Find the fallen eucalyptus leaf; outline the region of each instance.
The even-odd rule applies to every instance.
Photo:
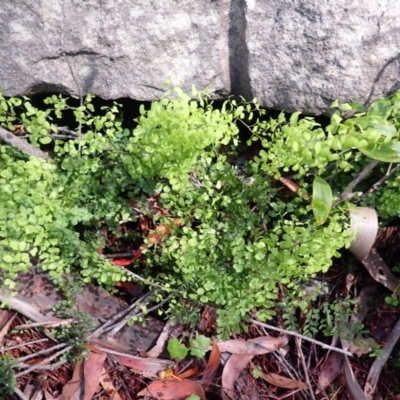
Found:
[[[163,400],[183,400],[187,399],[190,395],[195,395],[199,396],[201,400],[206,400],[203,388],[197,383],[192,381],[183,381],[171,380],[160,380],[152,382],[143,390],[136,394],[137,397],[143,396],[147,396],[158,399]]]
[[[263,354],[275,351],[287,343],[287,336],[283,336],[275,337],[268,336],[247,340],[248,341],[234,340],[230,340],[226,342],[217,343],[218,347],[221,352],[234,352],[237,354],[232,354],[226,363],[222,375],[222,385],[225,392],[230,398],[234,399],[234,385],[238,378],[241,372],[249,363],[255,355]]]
[[[326,360],[321,367],[318,382],[318,391],[317,393],[323,390],[330,385],[335,378],[341,373],[343,365],[343,354],[335,352],[331,352]]]
[[[262,372],[261,373],[260,377],[271,384],[278,387],[289,389],[305,389],[308,387],[307,386],[304,382],[295,380],[273,373],[266,374]]]
[[[372,208],[366,207],[358,207],[350,210],[350,228],[355,237],[355,238],[350,247],[350,251],[361,261],[367,257],[373,246],[378,232],[378,219],[376,211]]]

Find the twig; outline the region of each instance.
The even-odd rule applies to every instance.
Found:
[[[98,327],[90,334],[89,338],[96,337],[97,337],[108,331],[110,326],[121,318],[122,318],[128,313],[137,307],[137,304],[139,300],[136,301],[136,302],[124,309],[110,318],[102,325]]]
[[[72,136],[76,137],[77,135],[75,131],[70,130],[68,126],[63,126],[65,127],[57,127],[57,131],[61,132],[65,132],[70,134]]]
[[[159,303],[152,307],[148,309],[146,313],[142,312],[136,315],[139,317],[143,315],[145,315],[160,308],[161,307],[167,302],[170,300],[171,296],[170,294],[168,297],[163,300]]]
[[[335,347],[328,345],[324,343],[311,338],[307,337],[296,332],[289,331],[267,324],[258,321],[250,318],[250,322],[256,325],[264,327],[268,329],[274,330],[280,332],[293,336],[301,338],[305,340],[316,344],[320,346],[325,349],[329,349],[333,351],[351,356],[353,355],[351,352]]]
[[[122,329],[127,323],[131,317],[140,317],[149,313],[161,307],[169,300],[171,296],[168,296],[168,297],[159,303],[152,307],[146,310],[146,312],[140,312],[136,314],[132,315],[133,314],[129,313],[119,322],[113,326],[106,330],[106,332],[110,331],[109,332],[114,335]],[[141,299],[141,303],[144,303],[145,299]],[[137,303],[137,307],[141,306]],[[150,294],[152,295],[151,291]]]
[[[19,358],[18,357],[18,361],[19,363],[36,357],[40,355],[45,354],[64,347],[68,344],[64,343],[61,343],[59,344],[54,346],[50,348],[44,349],[32,354]],[[17,364],[16,367],[19,368],[19,364]]]
[[[51,158],[50,156],[39,149],[33,146],[27,142],[21,139],[5,129],[0,126],[0,138],[7,143],[13,147],[18,149],[25,153],[41,158],[45,160],[50,160]]]
[[[17,348],[24,347],[39,343],[44,342],[50,340],[46,338],[45,339],[41,339],[32,341],[31,342],[23,343],[13,346],[5,348],[2,350],[7,351],[12,350]]]
[[[125,253],[119,253],[103,255],[105,258],[114,259],[124,258],[133,257],[135,254],[135,252],[127,252]]]
[[[24,375],[33,371],[39,367],[40,367],[49,363],[54,359],[68,351],[72,349],[73,347],[74,346],[69,346],[63,349],[39,363],[39,364],[32,366],[17,374],[15,374],[15,377],[16,379]]]
[[[307,384],[312,399],[315,400],[315,397],[314,392],[309,378],[308,369],[305,360],[303,352],[301,346],[301,338],[296,338],[295,340],[299,356],[300,356],[301,361],[303,368],[304,374]]]
[[[140,298],[131,305],[126,309],[124,311],[119,317],[123,319],[113,325],[103,329],[103,333],[110,332],[113,336],[117,333],[126,325],[130,318],[134,317],[136,312],[140,309],[140,306],[144,304],[154,295],[151,291]]]
[[[16,330],[27,329],[35,327],[44,327],[51,328],[60,326],[68,324],[75,322],[75,319],[71,318],[65,320],[53,322],[40,322],[28,324],[20,325],[17,326],[13,329]]]
[[[296,390],[291,392],[285,395],[278,398],[280,400],[281,400],[287,397],[292,396],[296,393],[302,390],[303,389],[298,389]]]
[[[96,343],[91,344],[98,350],[106,353],[109,354],[117,356],[128,357],[136,360],[150,362],[159,365],[167,367],[174,365],[174,362],[170,360],[155,358],[145,358],[137,356],[134,356],[128,353],[126,353],[118,352],[108,348],[106,348],[96,345]]]
[[[372,399],[377,385],[380,374],[382,369],[386,363],[394,347],[398,341],[400,337],[400,318],[397,323],[387,338],[386,343],[382,350],[384,356],[376,358],[370,369],[366,382],[364,390],[365,393],[369,399]]]
[[[286,372],[292,380],[301,380],[300,376],[297,371],[286,359],[279,351],[277,351],[271,352],[281,365],[282,365]],[[262,330],[265,335],[268,336],[269,334],[266,329],[262,326]]]
[[[379,186],[380,186],[392,175],[400,168],[400,164],[397,165],[397,166],[389,171],[389,169],[387,172],[383,177],[370,188],[367,190],[365,194],[369,194],[376,190]]]
[[[77,137],[75,137],[67,135],[52,134],[48,134],[48,137],[52,138],[50,139],[68,140],[81,140]],[[27,139],[31,136],[29,135],[23,135],[18,137],[21,139]]]
[[[19,388],[15,387],[14,388],[14,393],[22,400],[28,400],[30,399],[26,396],[25,395]]]
[[[126,268],[125,272],[131,275],[136,279],[143,283],[147,284],[147,285],[155,287],[164,291],[166,291],[166,288],[162,286],[149,281],[147,279],[143,278],[138,275],[127,269]]]
[[[352,197],[352,193],[355,186],[359,183],[378,165],[379,161],[377,160],[373,160],[359,173],[353,181],[351,181],[345,189],[340,195],[340,199],[336,201],[333,205],[333,207],[337,205],[351,197]]]
[[[44,365],[36,366],[35,370],[42,370],[53,371],[59,367],[60,366],[64,364],[69,361],[66,359],[65,359],[49,365]],[[20,368],[28,368],[32,366],[31,364],[20,364]]]
[[[81,140],[81,138],[76,137],[68,135],[50,134],[48,136],[53,139],[64,140]]]

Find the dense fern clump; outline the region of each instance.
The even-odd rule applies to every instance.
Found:
[[[79,108],[71,108],[65,98],[53,95],[45,101],[47,110],[34,108],[27,97],[6,99],[0,95],[0,124],[12,131],[17,123],[33,145],[51,145],[56,156],[49,161],[27,156],[6,145],[0,146],[0,257],[3,262],[0,272],[4,281],[11,289],[15,287],[17,275],[35,263],[57,280],[66,274],[77,274],[86,282],[95,280],[110,287],[117,281],[132,279],[124,270],[111,264],[97,249],[104,248],[105,228],[121,237],[120,224],[137,221],[142,214],[153,212],[146,205],[150,196],[156,196],[158,205],[169,212],[152,215],[157,224],[169,228],[169,233],[157,242],[142,238],[148,245],[141,258],[130,267],[137,275],[171,293],[170,312],[182,312],[182,302],[188,311],[192,305],[209,304],[217,307],[219,332],[224,335],[239,327],[253,308],[264,321],[273,315],[279,284],[298,292],[300,283],[328,269],[341,248],[348,246],[351,240],[347,212],[355,197],[339,199],[339,195],[357,172],[372,158],[387,163],[400,163],[399,126],[400,93],[390,99],[380,99],[367,110],[358,104],[346,104],[332,114],[330,125],[324,129],[312,118],[301,118],[295,112],[288,121],[283,113],[276,119],[266,117],[256,100],[251,102],[228,100],[218,110],[204,93],[193,92],[197,102],[176,88],[173,96],[169,93],[146,110],[142,107],[133,132],[122,128],[118,104],[95,111],[90,94]],[[385,218],[399,214],[398,183],[395,173],[369,198]],[[259,140],[262,148],[257,156],[241,165],[235,162],[239,143],[238,122],[247,127],[251,135],[247,145]],[[66,110],[72,110],[80,128],[61,138],[56,123]],[[342,120],[341,111],[353,111],[352,119]],[[139,206],[132,209],[127,200],[133,201]]]

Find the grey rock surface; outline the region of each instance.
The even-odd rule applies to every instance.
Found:
[[[248,98],[257,97],[263,106],[288,111],[300,110],[309,114],[326,113],[332,100],[369,102],[378,97],[389,94],[400,88],[400,2],[396,0],[381,0],[377,2],[333,0],[170,0],[2,0],[0,7],[0,85],[7,96],[45,92],[69,93],[75,96],[90,92],[105,99],[127,97],[139,100],[152,100],[160,98],[165,89],[163,83],[169,80],[189,93],[192,83],[199,89],[208,88],[214,98],[223,98],[230,94],[241,94]]]
[[[325,112],[332,100],[369,102],[374,99],[393,92],[400,88],[400,2],[396,0],[368,1],[358,0],[270,0],[268,6],[264,0],[248,0],[246,12],[246,40],[248,52],[249,76],[252,92],[266,107],[289,110],[301,110],[315,115]]]
[[[165,90],[164,84],[170,77],[172,82],[188,91],[194,83],[198,88],[209,87],[211,92],[226,95],[229,91],[227,27],[223,25],[229,22],[220,1],[164,0],[42,0],[38,1],[24,0],[2,0],[0,7],[0,21],[2,28],[0,43],[0,84],[7,95],[48,91],[61,91],[79,95],[73,74],[82,93],[90,92],[106,99],[122,97],[129,97],[139,100],[150,100],[158,98]]]

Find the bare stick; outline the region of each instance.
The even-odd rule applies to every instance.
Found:
[[[44,360],[38,364],[30,367],[19,373],[15,375],[15,377],[16,379],[22,376],[35,370],[39,367],[43,366],[49,363],[54,359],[68,351],[72,349],[73,347],[74,346],[69,346],[65,348]]]
[[[106,332],[111,331],[115,333],[121,329],[133,315],[134,312],[139,309],[140,306],[153,296],[153,292],[149,292],[137,300],[131,305],[115,315],[107,321],[100,327],[95,330],[92,335],[94,336],[98,336]],[[120,322],[116,323],[113,325],[111,324],[122,318]]]
[[[50,160],[51,158],[50,156],[39,149],[33,146],[27,142],[21,139],[5,129],[0,126],[0,138],[7,143],[13,147],[18,149],[25,153],[41,158],[45,160]]]
[[[18,362],[22,362],[38,356],[39,355],[45,354],[64,347],[68,344],[64,343],[61,343],[59,344],[54,346],[50,348],[44,349],[35,353],[22,357],[18,359]],[[18,368],[19,367],[19,363],[16,367]]]
[[[160,285],[153,283],[144,278],[143,278],[138,275],[127,269],[126,268],[125,272],[131,275],[136,279],[150,286],[152,286],[162,290],[165,291],[166,289]]]
[[[19,325],[14,328],[16,330],[27,329],[35,327],[41,327],[41,326],[49,328],[56,327],[68,324],[75,322],[75,319],[72,318],[64,320],[55,322],[41,322],[33,323],[29,324]]]
[[[30,399],[26,396],[25,395],[19,388],[15,387],[14,388],[14,393],[17,394],[18,397],[22,400],[28,400]]]
[[[314,392],[309,378],[308,369],[305,360],[303,352],[301,346],[301,338],[296,338],[295,340],[297,347],[298,353],[300,357],[303,368],[304,374],[310,394],[312,399],[315,400],[315,397]]]
[[[103,255],[106,258],[113,259],[126,258],[133,257],[135,254],[135,252],[127,252],[125,253],[118,253]]]
[[[271,352],[278,361],[284,368],[291,379],[296,380],[300,380],[300,377],[297,370],[285,359],[279,351],[277,351]],[[267,336],[269,335],[268,331],[263,327],[262,328],[262,332]]]
[[[135,317],[141,317],[142,315],[146,315],[151,312],[161,307],[169,300],[171,296],[168,296],[168,297],[159,303],[154,306],[150,308],[145,312],[141,312],[134,314],[129,313],[119,322],[108,329],[105,331],[109,331],[114,335],[120,331],[128,322],[130,318]],[[136,308],[140,308],[140,303],[138,303],[136,307]],[[144,297],[141,301],[142,304],[145,300]],[[154,294],[150,292],[149,297],[153,295]]]
[[[42,370],[53,371],[59,367],[60,366],[64,364],[69,361],[66,359],[64,359],[52,364],[36,366],[35,370]],[[29,368],[33,365],[29,364],[20,364],[20,368]]]
[[[340,197],[341,198],[332,205],[335,206],[351,197],[352,197],[352,193],[355,186],[359,183],[378,165],[379,161],[377,160],[373,160],[358,174],[354,180],[350,182],[343,192],[341,193]]]
[[[164,305],[167,301],[169,301],[172,296],[170,295],[159,303],[152,307],[148,309],[147,309],[147,313],[141,312],[137,315],[139,317],[143,315],[147,315],[149,313],[158,309]]]
[[[63,126],[65,127],[57,127],[57,131],[62,132],[64,132],[70,134],[70,135],[75,137],[77,136],[76,132],[75,132],[71,130],[70,130],[68,126]]]
[[[354,355],[350,352],[333,346],[328,345],[324,343],[311,338],[307,337],[296,332],[289,331],[267,324],[258,321],[250,318],[250,322],[256,325],[264,327],[273,330],[284,333],[288,335],[294,336],[300,338],[318,345],[325,349],[329,349],[333,351],[351,356]]]
[[[400,168],[400,164],[397,165],[397,166],[389,171],[377,182],[369,189],[367,191],[365,194],[369,194],[376,190],[379,186],[380,186],[392,175]]]
[[[158,365],[165,366],[165,368],[170,367],[174,365],[174,362],[170,360],[155,358],[146,358],[130,355],[132,354],[119,352],[106,348],[99,346],[96,345],[96,343],[93,343],[93,346],[95,346],[97,350],[104,352],[108,354],[125,357],[128,357],[136,360],[143,361],[144,361]]]
[[[14,349],[22,347],[24,347],[39,343],[48,341],[50,339],[44,338],[46,339],[42,339],[31,341],[32,342],[23,343],[13,346],[5,348],[4,347],[4,351],[8,351]]]
[[[377,357],[371,367],[365,384],[364,391],[369,399],[372,399],[379,379],[380,374],[382,369],[386,363],[394,347],[398,341],[400,337],[400,318],[397,323],[387,338],[386,343],[382,350],[383,353],[383,357]]]

